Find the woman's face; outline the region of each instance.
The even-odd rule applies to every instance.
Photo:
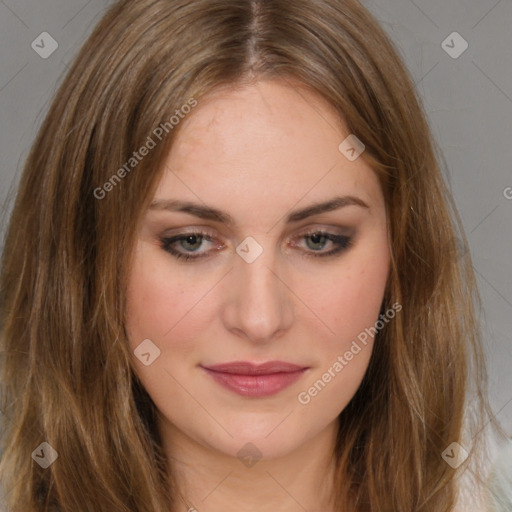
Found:
[[[239,89],[219,89],[200,102],[184,121],[166,162],[165,171],[141,227],[129,283],[127,325],[137,374],[160,412],[160,428],[166,437],[181,438],[226,455],[239,456],[250,441],[264,457],[275,458],[291,452],[320,434],[336,428],[336,419],[359,387],[370,358],[374,339],[361,334],[377,322],[388,274],[389,259],[384,199],[375,173],[347,144],[338,147],[349,135],[329,106],[312,93],[271,82],[262,82]],[[280,361],[297,367],[269,366],[255,375],[239,365],[216,372],[206,368],[233,362],[265,363]]]

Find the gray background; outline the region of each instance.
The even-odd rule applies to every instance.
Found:
[[[452,190],[466,230],[485,307],[484,332],[491,377],[491,393],[494,411],[512,434],[512,348],[511,341],[512,321],[512,238],[511,234],[512,200],[512,147],[512,0],[414,0],[363,0],[397,44],[414,78],[428,114],[432,130],[446,157],[446,178]],[[3,234],[25,158],[54,93],[75,54],[110,2],[99,0],[0,0],[0,180],[1,228]],[[58,49],[46,59],[41,58],[31,46],[42,32],[48,32],[58,43]],[[468,49],[456,59],[447,54],[441,45],[456,30],[469,44]],[[459,41],[448,39],[446,44],[460,49]]]

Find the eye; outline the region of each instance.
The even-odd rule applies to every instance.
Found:
[[[200,250],[204,245],[205,241],[211,243],[215,240],[208,232],[192,232],[190,233],[185,233],[172,237],[165,237],[160,239],[162,248],[167,252],[177,259],[186,261],[199,259],[208,256],[214,250],[220,250],[223,246],[218,246],[211,250]],[[309,232],[302,234],[298,239],[306,241],[303,256],[324,257],[333,256],[350,248],[352,244],[352,238],[344,235],[318,230]],[[325,251],[325,246],[333,246],[332,250]],[[293,243],[292,246],[300,248],[300,244]]]
[[[209,252],[200,252],[199,250],[203,245],[204,241],[213,242],[213,238],[208,233],[202,232],[194,232],[179,235],[174,237],[166,238],[161,239],[162,248],[169,253],[178,259],[188,260],[201,258],[207,256]]]
[[[322,231],[311,231],[301,235],[300,239],[306,240],[306,247],[311,250],[305,253],[304,256],[322,257],[333,256],[346,250],[352,246],[352,238],[348,236]],[[322,251],[327,245],[333,246],[335,247],[328,251]]]

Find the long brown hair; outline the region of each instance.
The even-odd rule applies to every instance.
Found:
[[[124,324],[126,285],[139,221],[149,203],[162,172],[162,164],[181,125],[170,120],[216,87],[279,79],[293,87],[303,86],[322,95],[367,148],[363,155],[379,177],[386,202],[392,260],[384,304],[400,303],[403,311],[378,334],[369,367],[361,387],[341,416],[335,456],[338,463],[336,506],[339,510],[411,512],[452,510],[457,497],[456,473],[440,456],[453,441],[462,442],[469,390],[477,405],[470,432],[477,434],[485,411],[485,370],[477,319],[478,294],[469,254],[458,253],[459,239],[465,243],[460,221],[440,173],[440,158],[413,83],[393,44],[371,15],[355,0],[120,0],[109,9],[83,47],[55,97],[26,162],[7,233],[1,268],[1,330],[3,413],[1,477],[8,507],[16,512],[66,511],[117,512],[167,512],[177,507],[179,490],[168,470],[155,423],[155,407],[135,375]],[[58,459],[45,470],[30,455],[45,441],[58,452]],[[133,162],[134,152],[151,143],[155,143],[147,155]]]

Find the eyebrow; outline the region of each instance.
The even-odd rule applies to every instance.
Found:
[[[159,211],[166,210],[186,213],[195,216],[199,218],[218,222],[226,225],[232,227],[236,225],[234,219],[227,213],[212,207],[206,206],[196,203],[178,200],[158,200],[151,203],[148,209]],[[292,223],[300,221],[314,215],[332,211],[349,206],[357,206],[368,209],[370,207],[361,199],[354,196],[339,196],[324,202],[312,204],[302,209],[293,212],[287,215],[286,219],[286,223]]]

